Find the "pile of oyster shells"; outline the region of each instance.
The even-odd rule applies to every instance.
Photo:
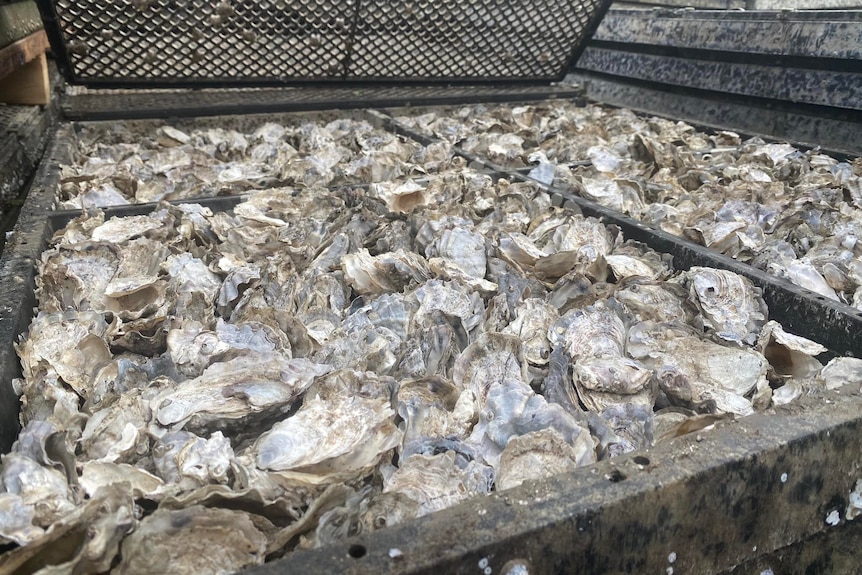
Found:
[[[69,164],[61,167],[57,205],[65,210],[232,194],[279,185],[324,186],[385,181],[436,172],[449,167],[453,161],[458,168],[462,159],[452,157],[451,147],[446,141],[425,146],[373,127],[368,121],[342,118],[323,123],[314,115],[297,117],[286,123],[267,122],[253,129],[237,130],[220,127],[198,127],[186,131],[166,125],[154,131],[136,125],[90,123],[80,125],[74,136],[74,150]]]
[[[759,290],[743,277],[711,268],[673,269],[671,259],[570,208],[556,208],[540,188],[461,168],[413,179],[331,187],[280,187],[256,191],[230,211],[214,212],[200,204],[162,205],[146,215],[110,218],[96,208],[57,232],[37,267],[38,314],[17,346],[24,374],[14,385],[21,399],[21,434],[0,468],[0,538],[12,548],[0,556],[0,571],[116,573],[231,572],[303,548],[319,547],[448,507],[473,497],[566,471],[672,438],[725,417],[747,414],[859,378],[861,360],[817,361],[824,347],[784,331],[770,316]]]
[[[630,110],[559,102],[530,106],[474,106],[431,111],[397,118],[403,124],[508,168],[533,168],[531,175],[661,229],[729,255],[828,298],[862,308],[862,183],[862,159],[841,161],[815,150],[802,150],[785,143],[768,143],[756,138],[744,141],[734,132],[703,133],[683,122],[635,115]]]

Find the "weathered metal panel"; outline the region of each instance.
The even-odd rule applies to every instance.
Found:
[[[862,124],[859,120],[832,118],[804,111],[783,109],[749,101],[734,101],[715,94],[684,94],[607,78],[576,74],[569,77],[573,80],[583,84],[589,99],[653,114],[677,118],[692,123],[720,129],[734,130],[774,139],[784,139],[811,147],[819,147],[851,155],[862,155]]]
[[[589,46],[577,64],[580,69],[648,81],[712,91],[851,109],[862,109],[862,73],[825,71],[813,69],[774,67],[752,64],[689,59],[614,50]]]
[[[624,3],[618,3],[618,5],[641,5],[646,6],[691,7],[701,9],[735,9],[758,10],[806,10],[852,8],[862,8],[862,4],[857,0],[796,0],[789,2],[785,0],[628,0]]]
[[[654,11],[613,9],[607,14],[594,37],[594,41],[644,44],[659,46],[756,54],[782,55],[818,58],[862,59],[862,12],[804,13],[772,13],[684,11]]]

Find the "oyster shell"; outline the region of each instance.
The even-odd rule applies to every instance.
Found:
[[[116,568],[117,573],[126,574],[166,573],[170,571],[220,573],[239,571],[245,567],[262,563],[264,559],[267,541],[265,536],[255,525],[247,513],[225,509],[192,506],[181,510],[159,510],[144,519],[131,534],[124,539],[121,548],[122,561]]]
[[[115,327],[107,323],[102,315],[94,312],[76,312],[71,310],[64,312],[40,312],[31,324],[29,336],[17,348],[21,357],[25,378],[35,378],[46,370],[51,370],[85,399],[89,394],[88,383],[102,363],[111,359],[112,355],[106,341]]]
[[[151,420],[150,401],[159,392],[160,386],[155,383],[150,389],[131,389],[120,395],[115,402],[92,413],[84,428],[79,441],[82,456],[87,459],[105,462],[125,463],[132,462],[147,452],[150,447],[150,439],[145,430]]]
[[[347,280],[357,293],[368,294],[391,292],[399,292],[412,283],[420,283],[430,277],[430,271],[424,258],[414,253],[401,250],[376,256],[371,256],[367,249],[361,249],[356,253],[347,255],[342,258],[342,268]]]
[[[34,515],[34,507],[26,504],[20,495],[6,492],[0,494],[0,539],[4,543],[11,542],[21,546],[26,545],[37,540],[44,534],[43,530],[33,525]]]
[[[698,306],[704,326],[714,331],[718,337],[733,342],[738,342],[753,345],[767,318],[768,311],[758,289],[746,278],[732,272],[710,268],[694,267],[680,277],[689,287],[692,301]]]
[[[121,488],[110,487],[99,491],[81,507],[58,521],[41,537],[29,544],[6,553],[0,559],[0,571],[16,572],[25,568],[38,568],[43,572],[61,572],[101,573],[109,571],[118,553],[121,540],[134,526],[134,503],[130,495]]]
[[[420,516],[453,506],[471,497],[490,492],[494,477],[492,469],[475,461],[470,461],[465,467],[457,466],[455,452],[450,451],[436,455],[413,455],[406,459],[389,477],[384,479],[383,494],[403,495],[417,504],[416,516]],[[387,524],[395,523],[391,519],[387,519]]]
[[[563,315],[549,331],[549,338],[557,345],[562,345],[573,361],[575,385],[580,399],[589,410],[598,412],[619,401],[632,401],[651,406],[655,396],[652,371],[638,361],[625,356],[626,336],[626,327],[617,310],[618,304],[609,299],[610,304],[601,302],[581,310],[572,310]]]
[[[500,455],[499,469],[495,481],[496,489],[503,490],[513,488],[527,481],[549,477],[569,471],[584,464],[584,454],[578,452],[577,448],[566,441],[560,433],[553,428],[547,428],[511,438]]]
[[[82,465],[80,484],[82,490],[87,496],[92,497],[96,495],[100,489],[117,484],[124,484],[136,497],[153,496],[164,490],[165,484],[161,479],[137,467],[127,464],[118,464],[106,462],[90,461]]]
[[[46,528],[75,510],[75,500],[64,473],[55,468],[44,466],[26,456],[14,452],[4,455],[0,477],[6,493],[19,496],[22,504],[32,509],[32,523],[37,526]]]
[[[668,397],[687,405],[707,407],[713,404],[717,410],[748,416],[752,411],[751,402],[743,397],[764,383],[768,364],[763,356],[748,348],[726,347],[700,338],[692,328],[674,323],[658,323],[646,321],[635,325],[629,330],[627,348],[629,354],[654,370],[661,389]]]
[[[316,396],[307,399],[296,414],[276,424],[259,438],[252,447],[258,468],[282,471],[293,470],[309,474],[328,474],[347,473],[370,467],[376,464],[384,453],[400,443],[401,434],[394,424],[394,413],[387,400],[356,397],[342,398],[337,401],[325,401]]]
[[[824,366],[814,357],[829,350],[823,346],[810,340],[786,332],[781,325],[774,321],[769,321],[764,326],[758,339],[757,345],[769,363],[772,371],[779,375],[792,377],[798,379],[807,379],[819,373]]]
[[[479,416],[479,421],[473,429],[469,442],[477,446],[485,462],[498,469],[501,454],[513,437],[548,428],[556,429],[567,443],[573,446],[577,455],[578,465],[585,465],[595,461],[594,445],[588,431],[569,413],[559,404],[549,403],[524,383],[516,380],[492,384]]]
[[[481,334],[477,340],[465,349],[455,362],[453,374],[453,381],[459,390],[470,390],[479,405],[484,404],[491,388],[498,386],[505,386],[510,383],[525,385],[528,379],[520,340],[514,336],[492,333]]]
[[[176,430],[186,427],[191,430],[235,424],[239,424],[257,414],[268,414],[286,411],[295,399],[313,382],[314,378],[329,372],[330,367],[314,363],[304,358],[289,359],[279,354],[243,355],[231,360],[211,365],[197,378],[186,381],[155,396],[150,403],[154,420],[161,428]]]
[[[862,381],[862,360],[855,358],[834,358],[827,364],[817,376],[817,381],[823,385],[827,389],[837,389],[845,385],[852,384],[856,384]]]
[[[549,328],[558,320],[559,315],[553,306],[537,298],[531,298],[523,301],[521,305],[515,310],[515,318],[503,329],[502,333],[518,336],[522,343],[525,360],[534,365],[547,365],[549,357],[551,345],[547,335]]]

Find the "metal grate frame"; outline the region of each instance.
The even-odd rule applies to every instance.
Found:
[[[59,66],[69,83],[98,87],[208,87],[387,82],[549,82],[562,79],[607,10],[611,0],[140,0],[37,0]]]

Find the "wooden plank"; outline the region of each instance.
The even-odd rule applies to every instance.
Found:
[[[14,71],[37,58],[41,54],[43,55],[49,47],[48,39],[44,31],[40,30],[0,50],[0,78],[6,77]]]
[[[46,57],[44,51],[33,59],[0,80],[0,102],[18,105],[46,105],[50,103],[50,84]]]

